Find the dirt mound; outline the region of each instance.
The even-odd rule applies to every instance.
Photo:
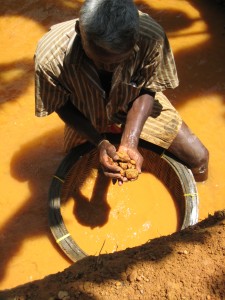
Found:
[[[199,223],[186,229],[168,236],[161,237],[150,241],[144,245],[111,254],[106,254],[97,256],[90,256],[79,261],[62,272],[48,276],[43,279],[8,290],[0,292],[0,300],[28,300],[89,299],[93,300],[102,299],[161,299],[225,299],[225,210],[218,212]]]

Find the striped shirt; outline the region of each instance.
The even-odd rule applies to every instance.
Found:
[[[108,131],[111,125],[116,123],[123,124],[125,120],[129,105],[139,94],[143,88],[151,92],[157,92],[152,112],[145,124],[140,137],[157,145],[168,148],[176,135],[181,124],[181,119],[177,112],[162,92],[168,88],[175,88],[178,84],[176,68],[172,51],[165,33],[161,26],[147,14],[139,12],[140,20],[140,32],[139,39],[134,48],[131,56],[117,66],[113,73],[110,93],[107,95],[102,87],[95,65],[86,55],[82,47],[80,36],[76,34],[75,27],[76,19],[65,22],[52,26],[49,32],[45,34],[39,42],[35,54],[35,86],[36,116],[47,116],[58,109],[69,101],[91,121],[94,126],[100,133]],[[75,129],[65,125],[65,151],[84,141]],[[76,127],[76,119],[73,123]]]

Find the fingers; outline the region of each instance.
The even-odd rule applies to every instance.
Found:
[[[112,178],[112,181],[114,185],[117,181],[120,186],[124,183],[122,182],[126,182],[129,180],[124,176],[123,176],[121,172],[122,172],[122,168],[115,164],[114,164],[112,159],[108,158],[109,161],[108,164],[106,163],[103,165],[102,163],[102,170],[105,176]]]
[[[114,173],[108,172],[103,170],[104,175],[108,177],[112,178],[112,182],[114,186],[118,181],[118,185],[120,185],[120,187],[123,183],[128,181],[129,180],[125,177],[124,177],[119,173]]]
[[[108,177],[112,178],[113,183],[114,185],[117,181],[120,186],[126,181],[134,181],[138,176],[138,172],[140,175],[143,161],[143,157],[136,148],[128,148],[121,145],[117,152],[115,146],[111,144],[108,140],[104,140],[99,144],[100,157],[100,161],[104,175]],[[133,169],[136,169],[136,174],[133,170],[131,173],[129,164],[132,160],[134,161],[133,165]],[[121,162],[126,162],[127,157],[127,164]]]
[[[118,181],[118,185],[121,186],[124,184],[122,183],[126,181],[125,180],[123,181],[115,179],[112,179],[112,182],[114,186]]]
[[[118,159],[118,155],[117,155],[115,146],[110,143],[110,142],[106,140],[105,139],[103,143],[101,143],[100,152],[100,161],[102,169],[103,172],[105,176],[109,177],[116,181],[118,180],[118,182],[123,182],[123,178],[121,174],[120,173],[121,169],[118,165],[114,164],[114,160]]]
[[[114,145],[110,144],[107,148],[106,151],[109,157],[113,159],[111,160],[118,160],[119,158],[118,154],[117,153],[116,149]]]
[[[136,170],[137,168],[139,175],[141,172],[142,165],[143,163],[143,157],[140,153],[136,148],[134,149],[133,147],[132,149],[122,146],[120,146],[118,151],[126,152],[130,158],[131,159],[135,161],[136,165]]]
[[[100,162],[104,171],[106,171],[114,173],[119,173],[121,169],[120,167],[113,163],[113,159],[106,154],[105,154],[101,157],[100,158]]]
[[[118,180],[122,180],[123,182],[123,178],[121,174],[119,173],[114,173],[110,171],[112,170],[108,171],[103,169],[103,171],[104,175],[113,179]]]
[[[137,160],[136,163],[136,168],[138,171],[140,175],[141,171],[141,170],[143,162],[143,157],[140,155]]]

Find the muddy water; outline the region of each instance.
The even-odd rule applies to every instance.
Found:
[[[54,114],[44,119],[34,118],[33,54],[38,40],[52,24],[73,18],[74,13],[80,6],[80,1],[33,1],[23,0],[15,3],[1,5],[0,30],[1,34],[0,53],[0,66],[1,70],[0,81],[0,134],[1,140],[0,171],[0,188],[1,192],[0,203],[1,212],[0,225],[0,289],[8,288],[43,277],[48,274],[60,271],[71,264],[56,246],[49,231],[47,219],[47,203],[48,191],[52,176],[63,156],[62,148],[63,124]],[[196,1],[181,1],[177,0],[159,1],[151,0],[151,9],[147,1],[137,1],[141,9],[151,13],[165,28],[175,54],[180,80],[180,87],[168,93],[172,102],[179,110],[183,118],[206,145],[210,152],[210,170],[208,182],[198,184],[200,200],[200,219],[225,206],[225,158],[224,154],[225,134],[225,110],[224,95],[225,89],[224,46],[224,12],[211,1],[196,4]],[[150,189],[154,199],[163,195],[170,197],[157,180],[146,176],[142,177],[139,184],[132,188],[128,199],[125,185],[120,191],[118,187],[109,187],[110,192],[113,188],[116,198],[126,194],[120,203],[114,202],[115,197],[107,199],[108,211],[107,222],[102,226],[95,226],[92,230],[90,225],[83,224],[83,234],[78,230],[81,225],[75,217],[74,226],[71,211],[75,209],[72,200],[63,209],[68,225],[75,232],[80,234],[81,246],[86,247],[82,242],[82,235],[89,236],[89,243],[93,245],[99,236],[112,235],[108,242],[108,251],[114,251],[116,246],[112,241],[116,239],[121,248],[143,243],[149,238],[151,230],[153,235],[166,234],[176,228],[176,211],[170,198],[164,203],[165,197],[157,201],[158,211],[154,210],[156,204],[145,198],[146,181],[152,181],[156,189]],[[170,219],[165,223],[162,207],[170,212]],[[141,201],[134,201],[138,189]],[[101,243],[92,251],[98,254]],[[131,215],[131,222],[126,220]],[[152,214],[145,214],[148,210]],[[124,233],[119,229],[124,228]]]
[[[172,233],[178,229],[178,215],[174,201],[163,183],[153,175],[148,172],[143,172],[137,181],[125,184],[121,187],[117,185],[113,185],[103,174],[99,173],[97,169],[92,169],[90,173],[79,189],[75,191],[71,197],[62,204],[62,215],[67,228],[73,238],[86,253],[94,255],[100,253],[108,253],[142,244],[155,237]],[[69,184],[71,190],[74,184]]]

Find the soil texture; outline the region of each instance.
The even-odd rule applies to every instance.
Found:
[[[0,292],[0,300],[71,300],[75,299],[84,300],[88,300],[147,299],[189,299],[205,299],[214,300],[225,299],[225,210],[212,214],[206,219],[193,226],[168,236],[164,236],[154,239],[143,245],[110,254],[101,254],[98,256],[89,256],[73,264],[62,272],[48,276],[43,279],[19,286],[10,290],[5,290]]]

